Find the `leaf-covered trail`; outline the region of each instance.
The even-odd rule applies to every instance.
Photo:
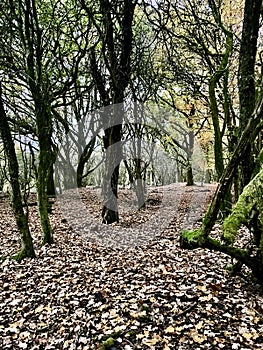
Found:
[[[101,349],[105,348],[126,350],[133,349],[263,349],[263,295],[261,287],[252,283],[241,276],[230,277],[224,268],[230,261],[226,256],[201,250],[185,251],[179,249],[177,225],[185,220],[189,201],[181,202],[176,216],[167,230],[142,246],[117,249],[90,243],[83,235],[72,230],[56,208],[51,216],[56,240],[56,245],[40,247],[39,225],[35,206],[31,208],[31,224],[38,258],[20,263],[8,259],[1,263],[0,318],[0,349]],[[1,198],[1,255],[15,253],[18,248],[18,237],[7,201]],[[148,208],[141,216],[145,215],[155,208]],[[92,200],[92,206],[98,205]]]

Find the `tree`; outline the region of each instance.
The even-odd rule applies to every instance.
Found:
[[[254,77],[256,57],[256,49],[259,26],[259,11],[262,5],[262,1],[258,2],[254,2],[246,1],[245,5],[241,47],[239,55],[239,78],[240,112],[240,128],[239,126],[240,137],[232,156],[223,173],[218,187],[211,204],[207,212],[200,230],[182,232],[181,237],[181,246],[188,248],[202,247],[223,252],[238,260],[238,268],[244,263],[250,268],[255,276],[262,282],[263,262],[262,258],[263,254],[262,247],[263,236],[262,225],[262,150],[257,156],[257,172],[253,171],[253,166],[245,177],[248,183],[240,195],[236,204],[233,209],[231,214],[224,220],[222,242],[211,237],[210,233],[217,218],[220,207],[231,187],[232,180],[236,173],[236,170],[240,165],[244,172],[244,165],[247,160],[250,165],[251,163],[247,157],[251,156],[251,150],[263,127],[263,98],[262,91],[259,92],[257,101],[255,104],[255,92]],[[249,242],[245,248],[233,245],[237,238],[237,232],[241,224],[245,224],[249,228],[253,235],[253,240]],[[255,176],[251,179],[252,172]]]
[[[124,164],[127,171],[130,184],[136,192],[137,202],[138,210],[146,207],[146,171],[152,161],[152,156],[153,148],[156,137],[156,128],[147,121],[147,115],[145,112],[145,106],[134,101],[134,105],[130,109],[131,117],[130,115],[124,128],[124,151],[126,156],[124,160]],[[146,147],[148,150],[148,155],[146,152]]]
[[[257,51],[257,46],[260,24],[260,17],[262,5],[262,0],[249,1],[245,1],[244,17],[240,51],[239,60],[238,85],[239,89],[240,113],[240,118],[239,135],[241,135],[246,126],[249,119],[255,107],[256,99],[256,93],[255,82],[256,78],[255,73],[255,67]],[[253,159],[255,155],[253,153],[253,143],[252,145],[248,146],[240,165],[241,172],[240,187],[242,192],[243,187],[248,184],[251,178],[253,171],[255,165]]]
[[[119,220],[117,199],[118,193],[119,164],[122,158],[120,145],[122,134],[123,111],[122,106],[125,96],[125,92],[130,80],[131,68],[131,60],[133,40],[133,26],[134,10],[138,0],[132,1],[127,0],[119,1],[101,0],[91,6],[86,1],[82,0],[81,3],[89,18],[91,18],[96,32],[95,44],[90,50],[90,70],[100,99],[101,105],[105,107],[109,106],[103,116],[102,125],[103,123],[104,135],[103,141],[105,152],[105,175],[103,187],[103,202],[102,217],[103,223],[109,224]]]
[[[10,178],[10,182],[12,190],[11,199],[12,206],[16,222],[19,231],[21,242],[21,248],[18,254],[14,258],[19,261],[27,257],[34,258],[35,254],[32,239],[29,228],[27,218],[23,210],[22,198],[19,181],[19,168],[17,159],[13,140],[10,127],[8,121],[3,102],[2,95],[2,88],[0,83],[0,133],[2,140],[8,164],[8,169]]]
[[[236,259],[241,263],[247,265],[258,279],[262,281],[263,263],[262,256],[263,252],[262,248],[262,235],[263,237],[262,226],[262,170],[252,179],[239,197],[238,201],[231,214],[224,222],[224,233],[223,238],[226,244],[214,239],[209,235],[217,218],[220,204],[224,199],[225,194],[231,183],[237,167],[241,162],[248,149],[260,132],[263,126],[263,95],[261,95],[254,111],[248,122],[246,127],[242,134],[234,153],[225,170],[220,183],[210,206],[203,221],[202,229],[193,231],[185,231],[181,233],[181,247],[191,249],[201,247],[220,251],[227,254]],[[235,247],[233,245],[237,230],[242,222],[251,228],[254,235],[254,242],[249,242],[250,246],[244,249]],[[253,245],[250,244],[256,244],[257,253],[254,258]]]
[[[33,135],[38,148],[38,159],[36,171],[38,202],[38,207],[43,234],[43,244],[53,242],[53,236],[48,214],[49,207],[48,198],[48,193],[54,194],[53,171],[53,166],[56,156],[56,147],[54,142],[54,124],[62,126],[67,130],[68,125],[61,115],[59,109],[65,104],[69,104],[68,93],[78,76],[78,69],[81,59],[85,56],[87,44],[79,45],[79,27],[83,24],[75,10],[74,4],[70,2],[66,5],[61,2],[52,3],[32,0],[4,3],[1,15],[7,29],[7,35],[2,37],[1,48],[3,53],[1,63],[6,69],[6,79],[5,86],[11,92],[8,97],[15,116],[23,114],[23,128],[27,129],[28,139]],[[17,127],[21,128],[21,122],[16,122],[20,118],[15,118]],[[81,26],[83,36],[87,32]],[[19,105],[25,107],[20,110]]]
[[[204,2],[183,0],[174,2],[163,1],[152,7],[149,17],[154,21],[154,26],[162,44],[165,59],[163,63],[164,79],[159,95],[164,96],[167,90],[166,100],[169,104],[169,96],[174,89],[178,96],[189,100],[199,107],[199,121],[203,128],[211,122],[214,133],[214,153],[216,173],[218,181],[223,173],[226,155],[224,147],[224,138],[234,122],[235,113],[234,102],[234,94],[230,88],[232,82],[233,68],[237,63],[233,64],[233,51],[236,46],[236,41],[232,31],[224,22],[221,13],[220,2],[209,0]]]

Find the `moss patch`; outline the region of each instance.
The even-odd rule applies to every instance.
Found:
[[[110,337],[108,339],[104,341],[102,345],[101,350],[105,350],[109,349],[114,346],[115,342],[114,338]]]
[[[203,231],[200,229],[189,231],[191,230],[185,230],[181,232],[180,240],[180,244],[181,248],[188,249],[195,249],[203,246],[205,240]]]
[[[223,227],[223,238],[226,243],[232,245],[235,241],[237,234],[238,230],[242,224],[244,224],[251,229],[254,234],[255,238],[256,245],[261,249],[261,241],[263,234],[263,218],[262,214],[263,208],[263,203],[262,199],[263,193],[263,169],[244,189],[243,192],[239,197],[238,201],[235,206],[230,216],[224,220]]]

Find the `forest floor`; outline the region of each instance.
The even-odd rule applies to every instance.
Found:
[[[122,189],[120,193],[121,208],[120,223],[104,227],[99,224],[100,206],[99,190],[89,188],[81,191],[81,200],[70,200],[71,206],[55,202],[51,216],[55,245],[41,247],[41,231],[34,196],[30,200],[30,226],[34,242],[37,258],[25,260],[19,263],[7,257],[0,265],[0,349],[87,349],[109,349],[113,350],[150,349],[174,350],[203,349],[263,349],[263,287],[254,283],[245,269],[236,277],[231,277],[225,268],[232,260],[223,254],[199,249],[190,252],[179,248],[179,233],[181,229],[198,226],[214,190],[215,185],[186,187],[183,183],[163,187],[149,188],[147,199],[147,208],[137,212],[131,190]],[[0,256],[10,256],[19,250],[19,238],[7,197],[0,197]],[[81,203],[89,209],[85,216],[93,219],[85,222]],[[220,234],[220,224],[214,227],[214,235]]]

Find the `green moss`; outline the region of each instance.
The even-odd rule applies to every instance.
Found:
[[[104,335],[102,338],[103,341],[106,341],[111,338],[114,339],[115,339],[121,336],[122,334],[122,332],[120,331],[116,332],[112,332],[111,334]]]
[[[236,238],[237,233],[242,224],[246,224],[249,228],[251,220],[253,216],[253,212],[261,213],[263,208],[262,201],[263,189],[262,185],[263,179],[263,171],[261,171],[244,189],[242,193],[239,197],[238,201],[232,211],[231,215],[227,217],[224,221],[223,226],[223,237],[224,241],[228,244],[233,244]],[[263,223],[260,215],[259,214],[258,219],[259,222],[258,225],[263,227]]]
[[[108,339],[103,342],[102,346],[102,350],[106,350],[109,349],[114,346],[115,342],[114,338],[110,337]]]
[[[130,330],[128,333],[128,335],[132,338],[136,338],[137,333],[136,332],[135,330]]]
[[[229,264],[224,267],[225,270],[230,272],[230,274],[233,270],[234,266],[233,264]]]
[[[204,239],[204,234],[202,230],[200,229],[189,231],[191,230],[185,230],[181,232],[180,243],[181,247],[185,249],[194,249],[203,246],[205,240]]]
[[[139,317],[138,316],[138,321],[141,323],[150,323],[152,320],[150,316],[148,315],[143,315]]]
[[[206,213],[203,219],[202,220],[202,227],[206,227],[208,222],[209,222],[209,217],[211,208],[211,204],[210,203],[207,209]]]
[[[236,207],[230,216],[224,220],[223,227],[223,240],[228,244],[233,244],[235,240],[237,233],[238,229],[240,228],[241,224],[245,222],[246,213],[244,212],[243,207],[238,206],[240,207]]]
[[[25,249],[21,249],[17,254],[11,257],[12,259],[18,261],[16,262],[20,262],[25,258],[35,258],[35,255],[33,251],[33,255],[31,251],[26,251]]]
[[[146,304],[142,304],[141,306],[140,304],[140,307],[142,311],[146,311],[146,312],[150,311],[150,306]]]

